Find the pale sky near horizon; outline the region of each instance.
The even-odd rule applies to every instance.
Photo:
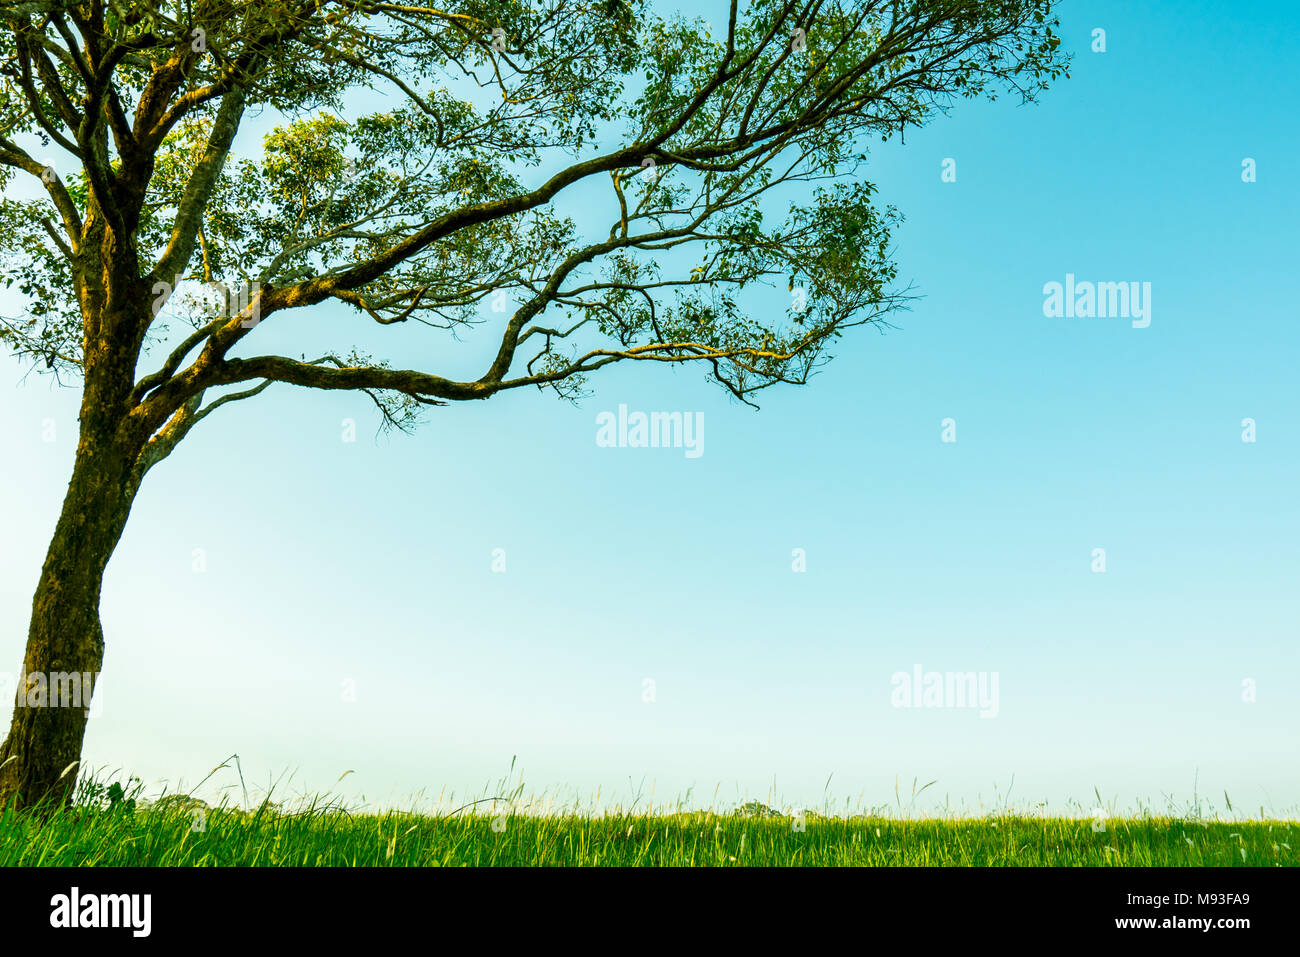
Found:
[[[437,409],[414,435],[377,436],[377,415],[364,396],[276,387],[214,415],[148,477],[105,582],[103,702],[86,738],[87,764],[138,774],[149,786],[190,787],[234,752],[252,789],[286,776],[288,793],[332,791],[380,806],[486,794],[514,766],[528,793],[726,805],[751,798],[787,805],[895,806],[895,792],[934,781],[915,806],[975,811],[1000,804],[1070,809],[1189,806],[1194,800],[1295,817],[1300,807],[1300,484],[1300,310],[1294,288],[1300,216],[1300,9],[1289,3],[1069,2],[1059,10],[1073,71],[1035,104],[967,102],[874,152],[866,173],[905,218],[894,234],[900,278],[922,296],[883,333],[858,329],[808,387],[763,392],[758,412],[733,402],[698,371],[616,367],[596,377],[579,406],[528,391]],[[0,671],[20,666],[33,590],[73,460],[78,394],[0,358]],[[597,416],[620,409],[702,414],[702,453],[598,444]],[[1073,281],[1150,283],[1150,321],[1044,316],[1044,285]],[[898,707],[898,673],[996,674],[996,714],[969,707]],[[477,365],[489,340],[474,336],[464,345],[395,328],[396,353],[452,376]],[[313,317],[300,311],[264,334],[294,356]],[[1106,52],[1092,53],[1093,29],[1106,30]],[[356,442],[343,441],[343,420],[356,420]]]

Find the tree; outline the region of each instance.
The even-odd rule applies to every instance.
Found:
[[[104,645],[98,610],[102,577],[145,475],[218,408],[254,397],[273,384],[365,391],[390,426],[409,428],[428,408],[532,386],[574,399],[594,372],[616,362],[697,363],[742,402],[776,383],[804,384],[844,330],[879,322],[902,304],[888,240],[896,215],[860,175],[869,139],[895,137],[961,98],[1010,92],[1030,101],[1066,70],[1048,0],[751,0],[743,13],[734,0],[717,35],[702,21],[658,14],[643,0],[453,0],[442,8],[401,0],[0,0],[0,251],[23,314],[0,320],[5,345],[40,371],[76,378],[82,390],[78,444],[71,480],[35,593],[18,697],[39,706],[17,708],[0,754],[0,805],[68,799],[82,748],[85,709],[32,698],[39,675],[99,672]],[[338,300],[360,324],[421,324],[440,335],[491,323],[495,357],[474,380],[454,379],[341,347],[317,358],[259,353],[259,332],[281,314]],[[583,183],[602,182],[608,218],[595,233],[555,207]],[[232,153],[246,118],[268,114],[280,122],[258,148]],[[775,223],[764,211],[780,201],[789,213]]]

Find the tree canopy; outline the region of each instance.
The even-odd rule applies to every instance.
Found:
[[[104,423],[139,440],[141,473],[219,404],[254,395],[271,383],[368,392],[391,424],[406,425],[423,407],[533,385],[575,396],[592,373],[614,362],[698,363],[741,400],[776,383],[803,383],[843,330],[877,321],[901,304],[889,238],[896,215],[862,173],[869,143],[898,135],[960,98],[1009,92],[1029,100],[1065,71],[1048,0],[761,0],[717,6],[720,23],[665,12],[641,0],[466,0],[443,7],[359,0],[3,0],[0,10],[0,184],[26,177],[33,189],[8,189],[0,207],[5,283],[22,293],[23,314],[0,319],[5,345],[43,370],[85,377],[87,389],[102,388]],[[347,340],[322,357],[259,352],[257,332],[280,313],[330,301],[345,303],[364,324],[423,324],[436,333],[492,322],[496,355],[477,378],[459,379],[362,354]],[[258,149],[232,152],[242,122],[270,115],[276,122]],[[187,282],[229,291],[160,314]],[[580,189],[583,223],[563,203]]]

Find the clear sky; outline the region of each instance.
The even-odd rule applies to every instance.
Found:
[[[907,218],[895,234],[900,276],[922,296],[885,334],[859,329],[808,388],[763,392],[760,412],[735,403],[697,371],[633,367],[602,372],[579,407],[530,391],[437,410],[414,436],[381,436],[367,398],[278,387],[212,416],[147,480],[105,582],[102,712],[88,727],[86,761],[174,787],[192,785],[233,752],[252,786],[291,775],[288,792],[332,790],[383,805],[447,791],[475,798],[516,764],[528,791],[646,800],[725,804],[751,797],[787,804],[895,804],[895,787],[935,781],[916,806],[980,809],[1008,797],[1012,804],[1156,806],[1202,800],[1283,814],[1300,806],[1300,508],[1300,327],[1295,282],[1300,214],[1300,12],[1293,3],[1168,2],[1063,4],[1062,42],[1075,53],[1072,73],[1035,106],[973,102],[874,152],[867,174]],[[0,359],[0,669],[20,666],[32,593],[75,452],[77,394]],[[596,416],[618,409],[703,413],[703,452],[598,446]],[[1044,284],[1089,281],[1150,283],[1150,320],[1045,317]],[[898,707],[896,673],[922,671],[997,674],[996,716],[961,707]],[[392,329],[396,355],[445,375],[474,370],[487,348]],[[288,313],[264,341],[298,355],[314,319]],[[1091,52],[1093,28],[1106,30],[1106,53]]]

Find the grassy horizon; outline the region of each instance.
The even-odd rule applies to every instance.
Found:
[[[351,808],[335,795],[307,795],[286,804],[273,802],[274,785],[259,799],[248,792],[237,755],[230,757],[187,793],[167,793],[148,801],[138,777],[116,784],[104,768],[79,779],[70,808],[0,812],[0,866],[1059,866],[1300,866],[1300,818],[1269,815],[1262,807],[1257,818],[1225,818],[1200,798],[1183,808],[1092,811],[1078,804],[1078,815],[1048,814],[1043,806],[988,808],[977,814],[917,812],[913,806],[930,785],[897,794],[896,809],[843,807],[837,814],[828,797],[821,810],[777,808],[753,799],[733,808],[692,809],[682,801],[672,804],[604,808],[544,795],[528,798],[523,781],[507,773],[487,795],[461,804],[441,794],[436,810]],[[242,804],[234,802],[227,787],[215,807],[190,795],[220,771],[237,771]],[[1238,813],[1225,793],[1226,811]]]
[[[253,811],[225,804],[213,808],[180,794],[150,805],[117,795],[105,804],[78,804],[46,814],[6,811],[0,817],[0,866],[1050,866],[1300,866],[1300,821],[1280,819],[1226,821],[1151,815],[1094,819],[995,812],[983,818],[899,817],[877,814],[830,816],[809,812],[789,815],[754,802],[733,811],[633,811],[530,813],[504,801],[485,801],[443,815],[396,811],[358,814],[330,802],[288,812],[267,802]]]

